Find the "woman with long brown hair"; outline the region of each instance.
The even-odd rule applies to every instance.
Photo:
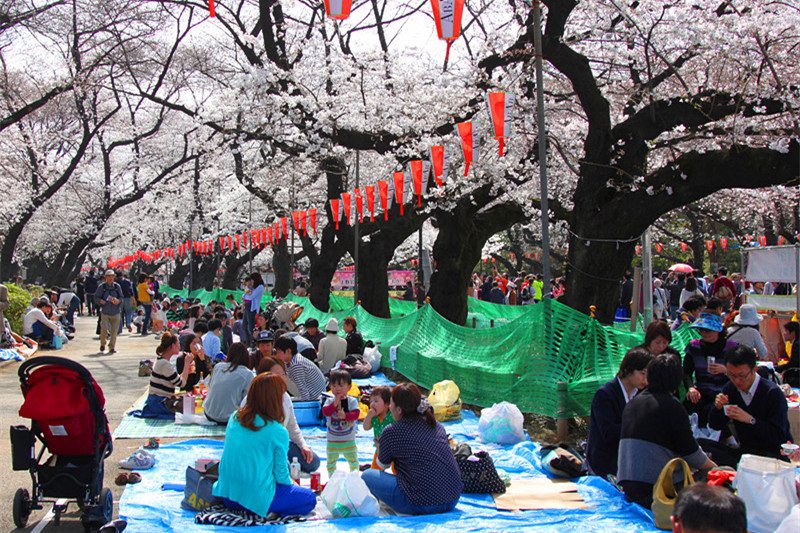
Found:
[[[289,474],[287,458],[289,443],[289,434],[282,424],[284,417],[282,398],[286,388],[285,382],[279,375],[269,372],[257,376],[250,385],[246,404],[231,415],[227,425],[225,443],[219,469],[220,478],[213,486],[213,494],[222,498],[226,506],[234,510],[246,510],[265,517],[272,512],[282,516],[308,514],[316,505],[316,497],[310,490],[293,484]]]
[[[397,476],[375,469],[364,471],[362,478],[374,496],[398,512],[412,515],[445,513],[455,508],[463,487],[460,471],[449,445],[446,432],[441,424],[437,422],[427,401],[423,400],[417,386],[411,382],[395,386],[392,391],[390,410],[396,422],[384,428],[380,435],[377,465],[384,470],[393,463]]]

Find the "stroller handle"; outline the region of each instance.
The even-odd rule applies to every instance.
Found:
[[[85,380],[90,383],[92,379],[91,373],[82,365],[70,359],[56,356],[38,356],[25,361],[19,366],[18,374],[22,382],[26,382],[33,369],[40,366],[53,365],[65,367],[78,373],[81,379]]]

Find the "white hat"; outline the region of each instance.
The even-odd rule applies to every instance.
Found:
[[[104,276],[116,276],[115,270],[109,269],[107,271],[106,269]]]
[[[744,304],[740,307],[739,314],[733,319],[736,324],[747,326],[756,326],[762,321],[763,317],[758,314],[757,307],[753,304]]]
[[[326,332],[330,332],[337,333],[339,329],[337,318],[331,317],[327,323],[326,328]]]

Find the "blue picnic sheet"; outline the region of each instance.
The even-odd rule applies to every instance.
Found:
[[[454,511],[438,515],[416,516],[391,516],[330,520],[315,520],[278,526],[284,532],[301,532],[326,533],[332,530],[368,533],[393,533],[412,529],[424,533],[450,529],[460,531],[524,531],[569,533],[573,531],[582,533],[618,531],[635,532],[656,532],[651,513],[638,506],[627,502],[622,494],[606,481],[596,476],[577,479],[578,490],[590,508],[582,510],[549,510],[514,512],[498,511],[491,495],[463,495]],[[186,466],[193,465],[196,459],[221,457],[224,442],[196,439],[165,445],[156,451],[157,463],[153,469],[143,472],[142,483],[127,486],[119,502],[119,515],[128,521],[127,533],[149,533],[153,531],[183,533],[220,532],[247,532],[249,528],[198,525],[194,523],[194,513],[181,509],[182,491],[162,490],[162,484],[183,484]],[[539,458],[539,445],[528,440],[511,447],[481,442],[478,438],[478,417],[471,412],[464,410],[462,420],[444,423],[447,430],[456,440],[468,442],[474,451],[488,450],[498,468],[508,473],[512,479],[545,477]],[[308,444],[324,461],[326,440],[324,428],[302,428]],[[371,462],[374,451],[372,432],[360,430],[357,439],[360,463]],[[324,463],[320,469],[326,478]],[[346,468],[343,458],[339,468]]]

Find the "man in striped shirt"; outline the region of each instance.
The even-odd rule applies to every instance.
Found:
[[[298,400],[317,400],[326,389],[326,379],[318,367],[307,358],[297,354],[297,344],[293,338],[284,335],[276,340],[274,346],[276,356],[286,364],[286,371],[289,378],[295,385],[298,391]]]

